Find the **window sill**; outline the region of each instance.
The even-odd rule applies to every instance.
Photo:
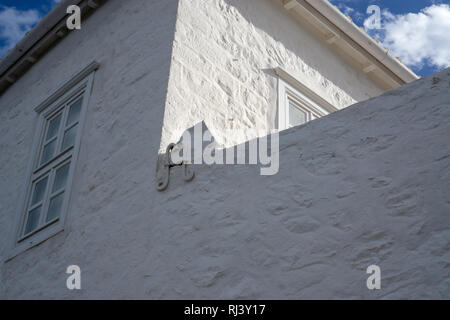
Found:
[[[64,230],[64,227],[61,220],[57,219],[56,221],[51,222],[45,227],[41,228],[39,232],[32,234],[28,235],[24,237],[16,243],[15,247],[10,251],[5,260],[4,263],[6,263],[10,261],[17,256],[26,251],[40,244],[58,234]]]

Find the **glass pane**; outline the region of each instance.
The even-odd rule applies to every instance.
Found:
[[[61,189],[61,188],[65,187],[70,166],[70,162],[66,164],[58,169],[57,169],[53,186],[52,191],[53,192],[54,192]]]
[[[290,102],[289,105],[289,123],[291,126],[295,126],[303,124],[307,122],[307,113],[299,108],[298,106]]]
[[[45,193],[48,177],[45,177],[45,178],[41,180],[35,184],[32,198],[31,205],[32,206],[39,202],[43,199]]]
[[[41,162],[41,164],[43,164],[52,159],[55,151],[56,146],[56,142],[57,140],[55,139],[44,147]]]
[[[55,218],[59,217],[61,211],[62,205],[64,198],[64,192],[63,192],[50,200],[50,202],[47,215],[46,222],[48,222],[54,219]]]
[[[58,116],[53,119],[49,121],[47,133],[46,137],[46,141],[47,141],[56,136],[58,132],[61,120],[61,114],[58,115]]]
[[[64,150],[73,145],[74,145],[75,142],[76,132],[78,125],[75,125],[75,126],[65,132],[62,146],[62,150]]]
[[[70,106],[70,108],[66,124],[66,126],[71,124],[74,123],[79,120],[80,113],[82,104],[82,99],[80,99],[78,100]]]
[[[43,206],[40,206],[29,212],[26,227],[24,232],[24,236],[25,235],[31,232],[37,228],[38,227],[39,219],[41,208]]]

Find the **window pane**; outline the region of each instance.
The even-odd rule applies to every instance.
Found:
[[[35,184],[32,198],[31,205],[32,206],[44,199],[43,198],[45,193],[48,177],[45,177],[45,178],[41,180]]]
[[[289,123],[291,126],[295,126],[303,124],[307,122],[307,113],[299,108],[298,106],[290,102],[289,105]]]
[[[64,150],[73,145],[74,145],[75,142],[76,132],[78,125],[75,125],[75,126],[65,132],[62,146],[62,150]]]
[[[66,125],[67,126],[79,120],[80,113],[82,104],[82,99],[80,99],[78,100],[70,106],[70,108],[67,120]]]
[[[41,162],[42,165],[51,159],[52,159],[55,151],[56,146],[56,142],[57,140],[55,139],[44,147]]]
[[[66,164],[58,169],[57,169],[53,186],[52,191],[53,192],[54,192],[61,189],[61,188],[65,187],[70,166],[70,162]]]
[[[61,120],[61,114],[58,115],[58,116],[51,120],[49,122],[46,138],[46,142],[47,141],[56,136],[58,132]]]
[[[60,216],[60,214],[65,193],[63,192],[50,200],[50,202],[47,215],[46,222],[48,222]]]
[[[28,218],[24,234],[27,234],[31,232],[37,228],[38,227],[39,219],[41,208],[43,206],[40,206],[36,208],[29,212]]]

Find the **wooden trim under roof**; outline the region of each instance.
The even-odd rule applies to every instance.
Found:
[[[360,28],[353,23],[349,18],[344,16],[337,8],[333,6],[326,0],[279,0],[285,9],[289,11],[299,22],[306,23],[315,30],[319,37],[332,48],[357,68],[366,74],[377,83],[381,85],[386,89],[391,89],[419,79],[417,75],[395,58],[390,55],[387,49],[382,48],[375,40],[371,38]]]

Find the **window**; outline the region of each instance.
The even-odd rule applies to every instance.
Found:
[[[44,117],[43,134],[39,146],[37,159],[31,179],[31,188],[28,199],[24,222],[21,234],[21,238],[25,238],[59,219],[67,198],[67,183],[70,169],[73,164],[72,158],[76,140],[80,132],[79,128],[81,111],[83,104],[83,97],[84,91],[66,102]]]
[[[331,105],[318,95],[297,80],[281,68],[276,68],[275,71],[278,76],[278,124],[279,130],[287,129],[296,126],[304,124],[312,120],[319,118],[337,110],[334,106]]]
[[[329,113],[328,112],[296,89],[286,83],[280,79],[279,85],[281,86],[279,101],[279,127],[281,130],[304,124],[305,123],[325,115]]]
[[[297,126],[320,117],[320,114],[302,104],[302,103],[298,101],[294,98],[288,95],[287,100],[288,106],[288,110],[286,120],[288,127]]]
[[[42,241],[62,230],[69,201],[72,177],[74,173],[81,137],[82,126],[93,79],[93,71],[98,68],[98,64],[93,63],[76,76],[42,104],[35,109],[38,113],[39,121],[30,166],[27,185],[21,212],[21,216],[13,252],[25,249]]]

